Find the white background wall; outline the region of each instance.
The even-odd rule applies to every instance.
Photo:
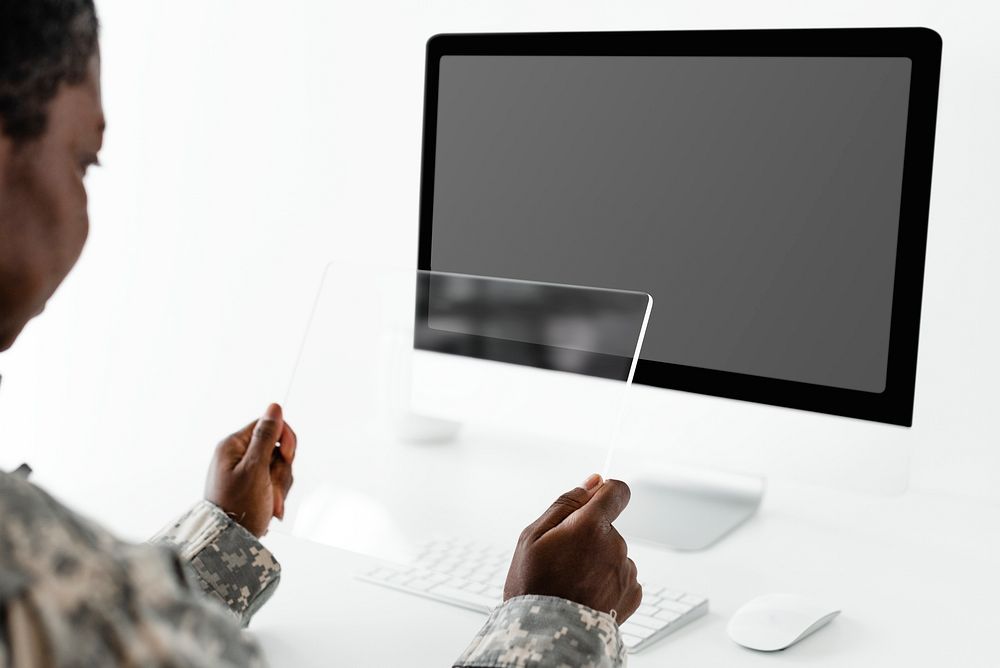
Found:
[[[328,261],[346,257],[402,265],[415,260],[424,49],[425,39],[436,32],[475,31],[806,27],[922,25],[936,29],[945,40],[914,428],[905,434],[915,450],[914,485],[1000,502],[1000,442],[994,417],[1000,395],[1000,318],[997,311],[1000,235],[996,212],[1000,60],[996,46],[997,14],[988,2],[765,2],[539,1],[308,2],[99,0],[108,132],[102,167],[90,176],[92,234],[82,260],[45,312],[0,361],[0,467],[30,461],[42,482],[59,496],[134,536],[145,535],[201,493],[203,471],[215,442],[282,397],[321,268]],[[872,429],[861,445],[876,448],[882,430]]]

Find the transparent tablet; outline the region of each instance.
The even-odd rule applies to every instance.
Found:
[[[653,300],[647,294],[631,291],[446,273],[332,264],[326,269],[304,337],[284,406],[286,417],[298,435],[294,483],[279,530],[338,547],[395,560],[406,559],[420,543],[437,535],[513,544],[521,528],[536,518],[557,496],[604,467],[616,436]]]

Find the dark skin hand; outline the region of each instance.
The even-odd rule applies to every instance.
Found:
[[[292,468],[297,442],[294,431],[284,420],[280,406],[271,403],[262,417],[220,442],[216,448],[207,478],[205,498],[222,509],[255,536],[260,537],[266,533],[272,517],[283,518],[285,501],[293,481]]]
[[[607,613],[614,610],[617,621],[621,623],[634,613],[641,603],[642,589],[636,579],[637,571],[635,564],[627,555],[627,544],[612,524],[629,502],[630,491],[625,483],[615,480],[602,481],[595,473],[582,485],[560,496],[540,518],[526,528],[520,536],[504,588],[504,600],[529,594],[561,597]]]

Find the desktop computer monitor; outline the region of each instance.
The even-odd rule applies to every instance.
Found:
[[[428,42],[418,269],[639,291],[652,294],[654,305],[634,381],[642,385],[903,426],[911,426],[940,58],[939,35],[923,28],[441,35]],[[435,343],[421,338],[418,322],[417,347],[434,349]],[[506,362],[529,358],[515,353]]]

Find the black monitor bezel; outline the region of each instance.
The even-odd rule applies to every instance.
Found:
[[[440,57],[450,55],[724,56],[791,57],[908,57],[912,63],[888,361],[885,390],[875,393],[640,359],[634,381],[653,386],[911,427],[915,383],[941,54],[941,37],[929,28],[837,28],[809,29],[677,31],[447,34],[435,35],[427,42],[419,221],[418,270],[432,270],[431,261],[437,106]]]

